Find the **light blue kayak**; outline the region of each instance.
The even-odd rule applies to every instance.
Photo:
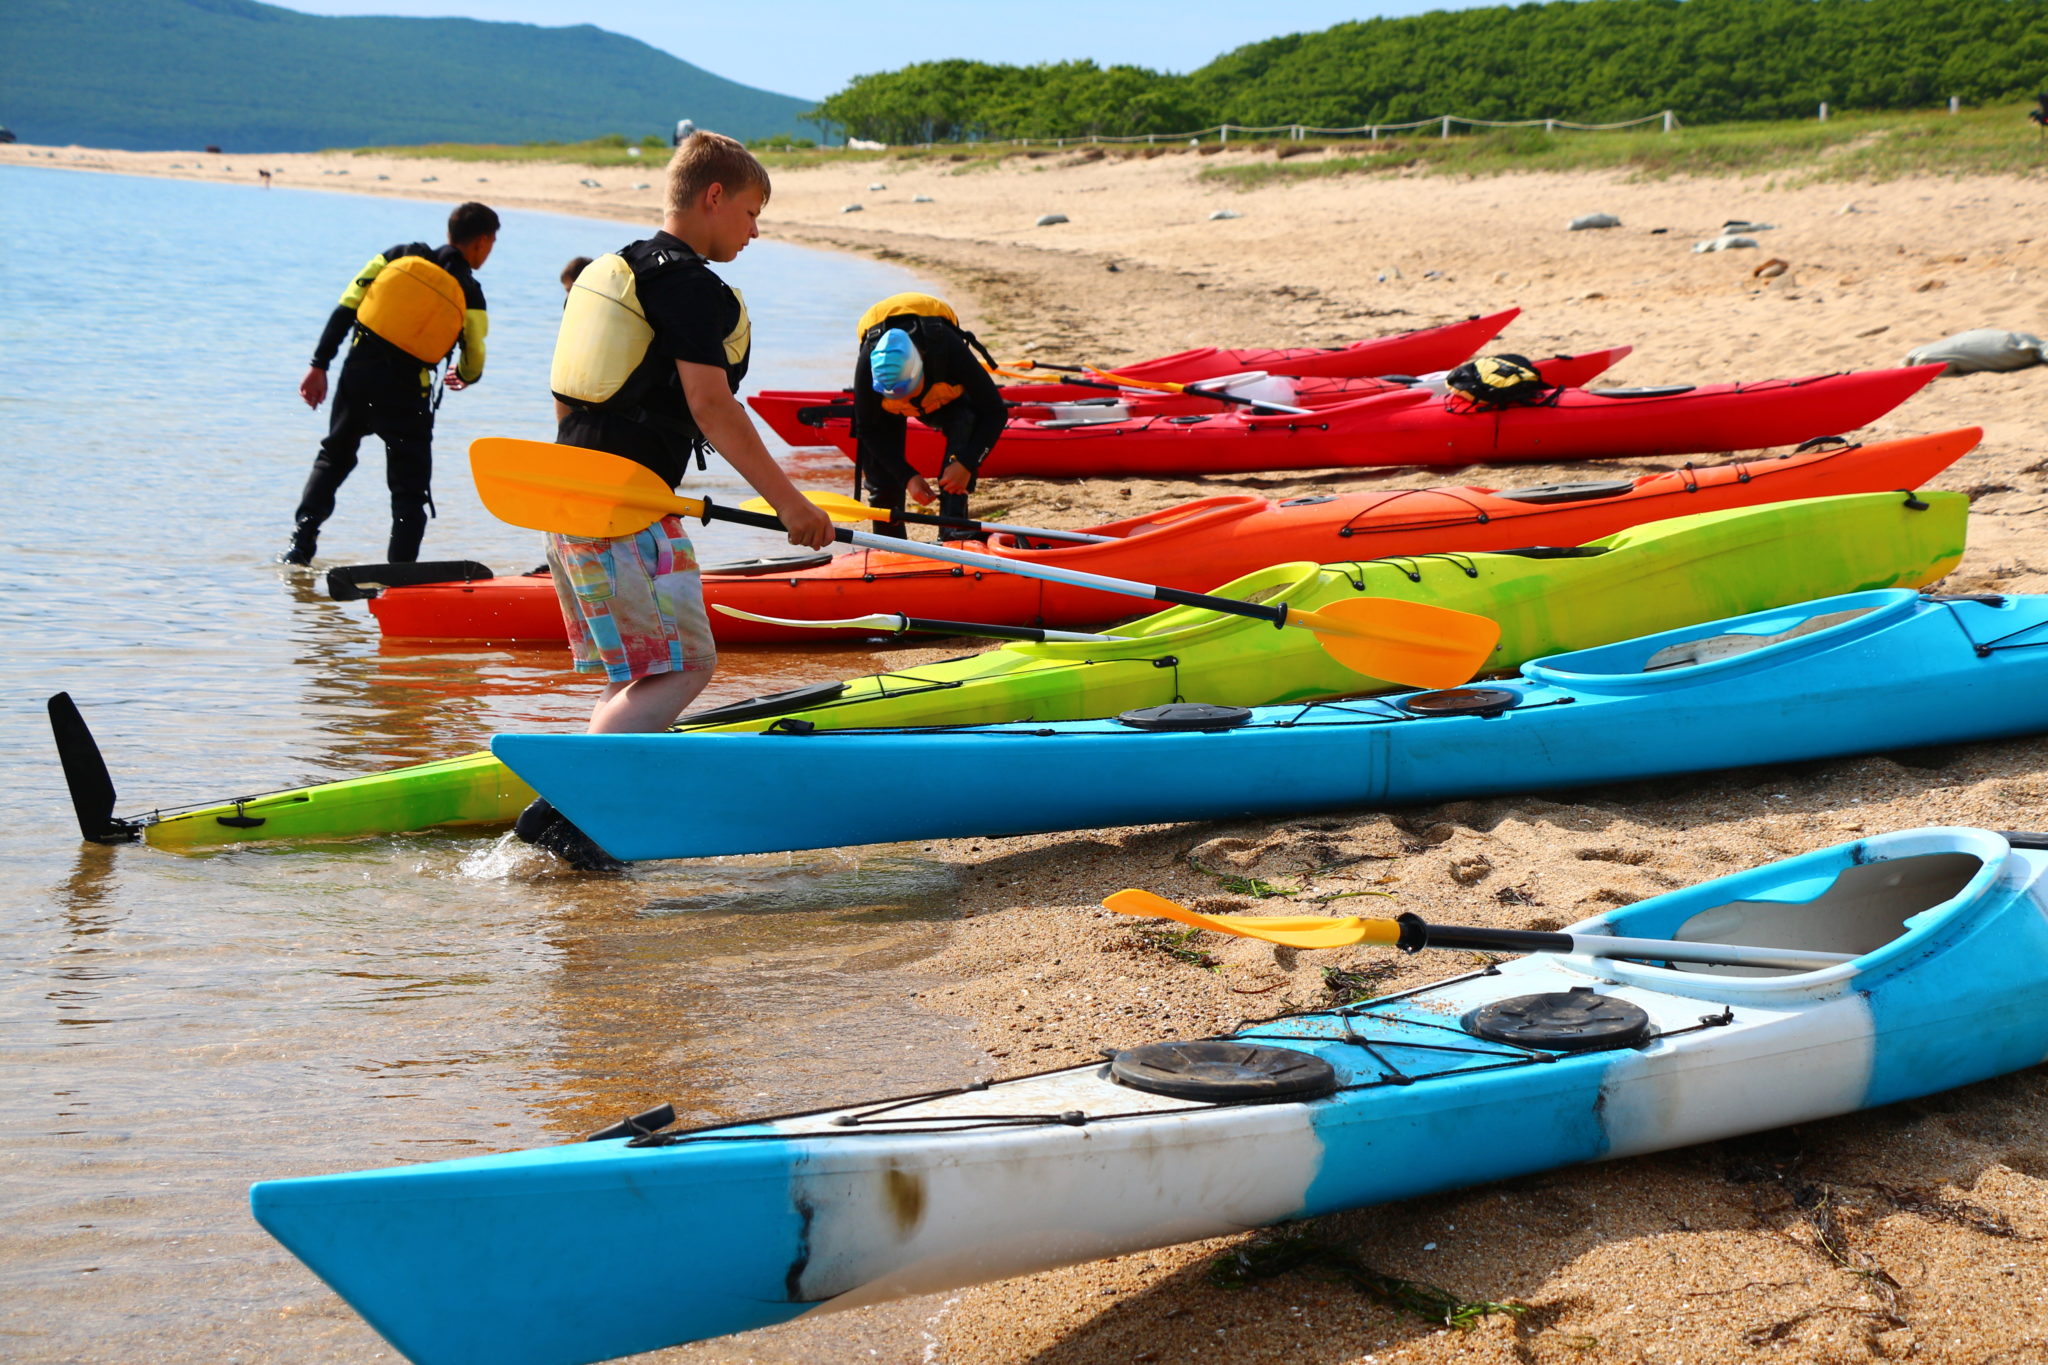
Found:
[[[1295,813],[1522,792],[2048,731],[2048,597],[1935,598],[1896,588],[1846,594],[1525,663],[1519,679],[1436,693],[1183,714],[1177,727],[1171,707],[1115,719],[934,728],[627,736],[498,736],[493,751],[610,852],[624,859],[687,857]],[[819,774],[860,774],[860,780],[822,781]]]
[[[255,1217],[417,1365],[576,1365],[836,1310],[1557,1167],[1702,1142],[1892,1103],[2038,1064],[2048,1052],[2048,855],[1981,829],[1925,829],[1870,837],[1657,897],[1571,927],[1572,934],[1670,939],[1666,962],[1610,960],[1590,951],[1531,957],[1361,1005],[1270,1020],[1220,1042],[1145,1046],[1110,1024],[1100,1042],[1130,1048],[1112,1061],[964,1090],[712,1129],[596,1140],[525,1152],[255,1185]],[[1813,969],[1671,965],[1728,945],[1850,957]]]

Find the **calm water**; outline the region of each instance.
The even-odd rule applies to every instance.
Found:
[[[653,866],[594,880],[476,832],[191,855],[80,844],[43,716],[48,694],[70,690],[95,728],[128,811],[340,776],[476,749],[497,728],[577,728],[591,696],[557,651],[439,653],[382,647],[363,604],[338,605],[272,562],[325,421],[294,394],[319,329],[351,268],[393,241],[441,240],[445,205],[0,168],[0,619],[8,646],[0,655],[0,1057],[0,1356],[16,1362],[390,1360],[391,1352],[247,1219],[245,1186],[257,1179],[559,1142],[664,1098],[695,1119],[873,1093],[879,1077],[964,1075],[974,1056],[951,1029],[862,984],[931,950],[944,930],[950,874],[903,851]],[[513,211],[483,272],[493,323],[485,383],[444,401],[437,428],[438,506],[424,553],[523,571],[539,559],[535,536],[490,519],[469,489],[460,452],[479,434],[550,437],[546,376],[565,260],[614,248],[637,234],[620,224]],[[875,264],[759,241],[727,272],[754,312],[759,387],[843,383],[850,320],[875,298],[918,282]],[[380,560],[387,528],[380,448],[371,442],[322,540],[322,564]],[[725,652],[710,701],[864,671],[858,654]],[[896,1323],[867,1324],[804,1346],[812,1355],[904,1349]],[[756,553],[780,541],[714,526],[699,541],[713,555]],[[738,481],[716,468],[691,487],[736,494]]]

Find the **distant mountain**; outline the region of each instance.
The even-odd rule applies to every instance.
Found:
[[[26,142],[88,145],[138,150],[195,149],[212,143],[237,153],[447,142],[575,141],[611,133],[667,136],[680,117],[745,140],[780,133],[815,136],[797,117],[814,103],[728,81],[633,39],[589,25],[562,28],[457,19],[316,17],[248,0],[12,0],[0,9],[0,121]]]

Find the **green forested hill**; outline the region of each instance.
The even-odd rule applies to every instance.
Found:
[[[216,144],[231,152],[290,151],[377,144],[575,140],[611,133],[666,136],[680,117],[741,138],[816,131],[797,123],[810,102],[730,82],[633,39],[587,25],[565,28],[454,19],[317,17],[245,0],[11,0],[0,9],[0,120],[24,141],[139,149],[184,149]]]
[[[1409,121],[1443,113],[1490,119],[1620,120],[1671,107],[1688,123],[1799,117],[1825,101],[1838,109],[1882,110],[1924,107],[1955,95],[1972,104],[2030,98],[2048,85],[2048,0],[1555,0],[1349,23],[1245,46],[1185,76],[1081,62],[1022,67],[966,62],[928,63],[858,79],[822,103],[820,113],[854,136],[894,142],[983,138],[1164,133],[1228,122],[1244,125],[1303,123],[1333,127]]]

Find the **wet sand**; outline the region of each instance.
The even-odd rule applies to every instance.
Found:
[[[949,281],[969,321],[1000,355],[1112,363],[1198,344],[1333,344],[1519,303],[1525,311],[1499,346],[1533,355],[1634,342],[1614,383],[1714,382],[1897,364],[1910,347],[1977,325],[2048,331],[2048,181],[1980,178],[1807,186],[1731,179],[1630,184],[1615,175],[1347,178],[1245,193],[1195,180],[1197,170],[1253,154],[1120,160],[1055,155],[990,169],[887,162],[778,173],[769,234],[899,260]],[[1294,1362],[2048,1360],[2048,1077],[2038,1070],[1867,1114],[1314,1221],[1298,1268],[1232,1290],[1211,1282],[1211,1261],[1273,1243],[1256,1233],[1072,1268],[904,1305],[892,1347],[909,1359],[1083,1365],[1114,1361]],[[996,1074],[1088,1059],[1101,1047],[1218,1032],[1243,1018],[1329,1003],[1326,967],[1392,990],[1463,970],[1463,957],[1290,953],[1243,941],[1198,943],[1211,962],[1186,961],[1094,905],[1106,892],[1137,884],[1210,908],[1305,913],[1334,892],[1385,893],[1367,904],[1458,922],[1547,929],[1681,885],[1871,832],[1947,822],[2019,829],[2048,825],[2048,739],[1772,767],[1578,792],[1332,816],[941,843],[925,848],[961,868],[960,923],[943,953],[916,965],[925,1008],[970,1023]],[[2048,369],[1943,380],[1864,433],[1872,439],[1982,424],[1985,444],[1936,482],[1972,494],[1971,551],[1945,588],[2048,592]],[[977,508],[1080,526],[1216,491],[1305,492],[1465,481],[1490,486],[1639,473],[1677,463],[1624,461],[1485,470],[1313,472],[1221,480],[992,481]],[[657,196],[620,171],[333,157],[266,157],[283,184],[500,202],[651,221]],[[1516,1305],[1463,1332],[1430,1324],[1352,1288],[1345,1263],[1443,1287],[1462,1299]],[[49,164],[212,177],[223,158],[59,151]],[[676,1353],[703,1360],[801,1359],[807,1324]],[[1695,256],[1689,246],[1737,217],[1776,223],[1759,250]],[[1291,888],[1258,903],[1229,894],[1197,865]],[[1623,228],[1567,234],[1572,215],[1615,212]],[[1791,267],[1772,281],[1751,272],[1772,257]]]

